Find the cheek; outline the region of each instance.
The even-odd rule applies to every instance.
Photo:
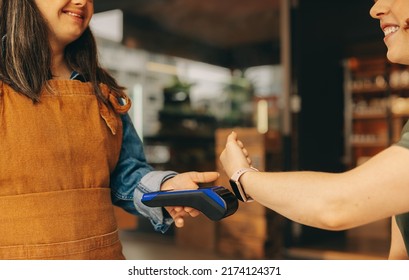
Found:
[[[406,36],[403,36],[401,45],[400,46],[400,51],[404,56],[409,57],[409,30],[406,30],[405,35]]]
[[[94,8],[93,4],[91,4],[87,6],[87,14],[91,15],[90,16],[90,20],[93,16],[94,14]]]

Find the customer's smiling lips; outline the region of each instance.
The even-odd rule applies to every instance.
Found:
[[[63,10],[63,13],[77,20],[81,20],[79,21],[83,22],[85,18],[85,15],[84,11],[80,10],[71,10],[65,9],[67,10]]]

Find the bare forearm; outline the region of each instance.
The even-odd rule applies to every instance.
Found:
[[[241,181],[247,193],[258,202],[290,219],[303,224],[329,230],[342,230],[366,224],[393,215],[398,207],[398,203],[390,205],[394,191],[390,179],[384,177],[382,173],[374,173],[371,167],[363,167],[359,170],[355,169],[347,172],[337,174],[320,172],[250,172],[243,175]]]
[[[320,172],[247,172],[241,176],[240,181],[246,193],[258,202],[290,219],[306,225],[333,230],[340,230],[350,228],[409,211],[409,173],[406,166],[409,161],[409,150],[401,147],[392,146],[372,158],[364,164],[347,172],[336,174]],[[250,166],[248,154],[241,142],[237,138],[237,134],[233,133],[228,136],[225,150],[221,154],[220,159],[229,178],[237,171]]]
[[[278,172],[274,173],[254,172],[249,172],[242,176],[241,182],[248,194],[254,199],[265,206],[283,215],[292,220],[306,225],[334,230],[339,230],[351,225],[343,225],[341,219],[343,205],[347,203],[348,198],[343,199],[342,192],[337,192],[337,189],[340,184],[341,175],[335,174],[316,172]]]

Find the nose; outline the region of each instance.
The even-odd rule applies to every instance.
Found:
[[[375,1],[375,3],[372,7],[370,11],[371,18],[372,17],[376,19],[379,19],[384,15],[389,13],[390,11],[391,3],[395,0],[377,0],[379,1]]]
[[[79,6],[83,6],[90,0],[72,0],[72,3],[75,5]]]

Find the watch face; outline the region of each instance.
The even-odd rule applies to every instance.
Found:
[[[240,191],[240,188],[236,182],[230,179],[229,182],[235,195],[239,200],[244,201],[243,197]]]

